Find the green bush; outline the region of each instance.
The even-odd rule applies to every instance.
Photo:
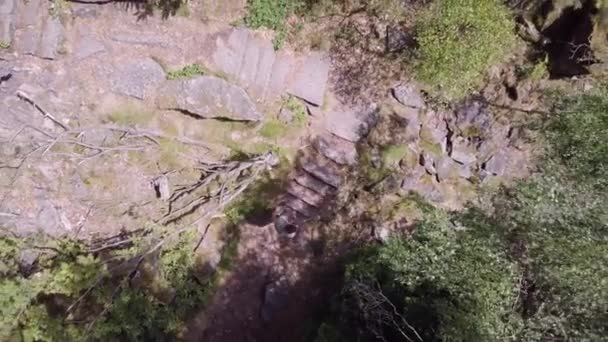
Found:
[[[554,109],[555,115],[550,118],[547,135],[551,148],[551,158],[558,160],[566,166],[577,177],[581,180],[590,180],[602,187],[608,186],[608,86],[602,86],[588,93],[571,95],[558,94],[554,99],[556,105]]]
[[[462,98],[481,83],[484,73],[489,66],[500,61],[512,47],[515,40],[513,20],[507,7],[499,0],[438,0],[433,3],[428,10],[421,15],[417,23],[418,59],[414,66],[415,75],[418,79],[426,83],[436,91],[449,100]]]
[[[468,231],[457,231],[448,223],[447,216],[431,209],[411,240],[394,239],[385,246],[364,250],[347,268],[346,283],[339,309],[340,316],[337,320],[341,337],[333,340],[400,340],[396,337],[414,341],[491,341],[504,340],[511,336],[518,325],[518,318],[510,311],[516,294],[517,267],[495,243],[480,239]]]
[[[273,41],[275,49],[279,49],[283,44],[288,32],[286,20],[293,13],[297,6],[297,2],[294,0],[249,0],[248,5],[248,13],[245,19],[245,24],[250,27],[255,29],[264,27],[275,31],[275,37]]]

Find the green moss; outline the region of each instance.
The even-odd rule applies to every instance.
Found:
[[[288,129],[287,125],[286,125],[279,121],[273,119],[263,124],[258,133],[263,137],[269,139],[275,139],[279,138],[283,136],[287,133]]]
[[[167,79],[172,80],[182,80],[194,78],[198,76],[206,74],[207,70],[199,64],[189,64],[180,69],[167,72]]]
[[[8,42],[0,41],[0,49],[6,49],[10,48],[11,44]]]
[[[492,65],[500,61],[514,45],[515,39],[512,15],[502,1],[496,0],[443,0],[433,2],[428,10],[420,16],[417,25],[418,57],[414,67],[415,75],[418,79],[426,83],[443,97],[449,100],[458,100],[480,85],[485,71]]]
[[[404,145],[391,145],[384,148],[381,154],[382,161],[385,166],[390,167],[397,165],[408,153],[408,147]]]
[[[297,99],[293,97],[289,97],[288,99],[284,101],[283,106],[289,110],[294,114],[294,122],[299,126],[305,126],[309,119],[308,113],[306,107],[302,103],[302,102]]]

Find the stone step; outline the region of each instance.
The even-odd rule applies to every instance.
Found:
[[[281,204],[281,207],[287,207],[292,209],[296,211],[300,214],[308,219],[316,219],[318,216],[318,209],[314,207],[302,200],[290,194],[287,194]]]
[[[342,177],[338,166],[332,161],[318,155],[309,155],[302,157],[299,161],[299,166],[304,170],[323,182],[337,189],[342,183]]]
[[[357,152],[355,144],[349,141],[342,139],[330,134],[323,134],[314,139],[313,145],[317,151],[329,159],[341,165],[354,165],[357,161]]]
[[[323,196],[327,196],[335,192],[335,189],[331,186],[327,184],[315,177],[311,174],[306,172],[307,171],[298,170],[294,176],[293,180],[299,184],[310,189]]]
[[[325,198],[312,190],[306,187],[300,185],[295,182],[290,182],[286,189],[287,192],[295,197],[300,199],[314,207],[318,208],[322,207]]]

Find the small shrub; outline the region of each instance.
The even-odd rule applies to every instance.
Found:
[[[167,72],[167,79],[172,80],[181,80],[194,78],[201,75],[204,75],[206,72],[205,68],[198,64],[192,64],[184,66],[182,69]]]
[[[513,31],[514,26],[509,9],[498,0],[441,0],[433,3],[430,7],[420,18],[417,24],[417,39],[419,46],[417,51],[418,59],[414,67],[415,74],[418,79],[425,82],[444,97],[450,100],[455,100],[463,97],[470,91],[479,85],[482,80],[484,71],[490,66],[500,60],[514,44],[515,38]]]
[[[289,15],[293,13],[296,8],[296,2],[293,0],[250,0],[248,3],[248,13],[244,20],[246,25],[255,29],[263,27],[274,30],[276,34],[273,43],[275,49],[279,49],[283,45],[284,41],[287,36],[288,30],[286,21]]]
[[[0,49],[8,49],[11,45],[10,43],[2,41],[0,41]]]
[[[309,118],[307,110],[305,106],[298,100],[292,97],[290,97],[284,102],[283,106],[289,110],[294,114],[294,122],[299,126],[303,126],[307,123]]]
[[[578,179],[594,182],[603,187],[608,186],[608,86],[604,85],[593,91],[586,93],[568,96],[557,93],[555,113],[549,124],[547,134],[551,148],[550,152],[553,158],[561,161]]]

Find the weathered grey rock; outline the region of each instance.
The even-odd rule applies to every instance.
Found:
[[[281,237],[293,238],[295,237],[300,226],[302,224],[307,220],[294,210],[288,207],[282,207],[278,209],[278,212],[274,220],[274,226],[276,230]]]
[[[26,276],[30,274],[34,267],[37,260],[41,253],[37,250],[33,249],[22,249],[19,254],[19,268],[20,272]]]
[[[0,0],[0,14],[12,14],[14,10],[15,6],[15,1],[17,0]]]
[[[298,171],[294,177],[293,180],[299,184],[312,190],[323,196],[326,196],[332,193],[334,190],[331,186],[327,184],[308,173],[304,172]]]
[[[38,25],[42,20],[42,15],[49,11],[42,7],[43,0],[29,0],[27,1],[19,1],[18,4],[19,9],[17,14],[19,15],[18,20],[17,28],[24,28],[28,26]]]
[[[142,59],[136,59],[118,66],[111,77],[112,90],[116,93],[140,99],[145,99],[151,94],[155,87],[165,80],[165,74],[163,68],[151,58],[144,58]]]
[[[105,45],[100,41],[92,37],[88,36],[82,36],[79,41],[75,53],[77,58],[82,59],[86,58],[99,53],[106,51]]]
[[[291,123],[294,119],[294,114],[292,111],[285,107],[283,107],[279,112],[278,116],[278,120],[286,124],[287,124]]]
[[[151,32],[115,32],[111,34],[110,39],[117,42],[127,44],[142,45],[147,46],[151,46],[170,47],[157,33]]]
[[[477,158],[476,154],[474,150],[470,144],[465,138],[461,137],[456,137],[452,142],[452,150],[450,155],[452,159],[462,164],[468,165],[476,162]]]
[[[339,170],[335,166],[328,163],[324,163],[318,160],[310,158],[302,158],[300,161],[300,165],[302,169],[311,174],[316,178],[333,187],[338,188],[342,182]]]
[[[496,154],[491,157],[483,166],[485,170],[495,175],[503,175],[507,167],[508,161],[509,156],[503,149]]]
[[[373,237],[379,242],[384,244],[388,242],[390,238],[390,230],[387,226],[384,225],[380,226],[374,227],[373,232]]]
[[[194,79],[180,81],[176,80],[172,81],[166,81],[159,90],[157,101],[160,108],[186,111],[189,113],[205,118],[225,118],[233,120],[246,121],[258,121],[262,119],[262,114],[257,111],[254,104],[243,89],[229,83],[223,79],[211,76],[202,76]]]
[[[261,44],[261,49],[259,55],[259,59],[253,87],[252,91],[260,97],[263,98],[278,96],[278,94],[270,94],[268,89],[269,89],[271,79],[273,71],[273,66],[275,63],[276,55],[273,47],[271,41],[264,40]]]
[[[166,201],[167,199],[168,201],[171,196],[171,188],[170,186],[168,177],[165,175],[161,175],[163,176],[155,177],[152,182],[152,185],[156,193],[156,196],[161,199]]]
[[[264,298],[260,313],[262,320],[266,322],[271,322],[280,312],[286,308],[289,302],[289,294],[287,286],[287,282],[285,278],[282,278],[277,281],[267,285],[264,291]]]
[[[275,60],[272,67],[271,75],[269,81],[269,85],[267,91],[267,97],[271,98],[275,96],[279,96],[284,93],[285,89],[286,89],[289,77],[292,71],[295,67],[296,62],[294,57],[286,51],[280,51],[275,55]]]
[[[2,48],[6,48],[6,46],[10,46],[13,41],[13,37],[15,29],[14,20],[14,16],[10,14],[0,14],[0,44],[3,45]]]
[[[321,154],[339,164],[344,165],[354,165],[357,161],[357,152],[356,147],[353,143],[331,135],[320,135],[314,141],[314,146]]]
[[[373,125],[377,118],[375,108],[369,108],[367,109],[340,109],[334,110],[327,114],[325,125],[328,131],[341,138],[356,143],[369,132],[369,130]]]
[[[445,114],[429,110],[427,113],[420,132],[420,138],[430,145],[439,147],[439,151],[429,151],[435,155],[439,155],[447,152],[447,138],[449,134],[448,126],[446,121],[444,118]]]
[[[216,46],[211,58],[213,65],[220,71],[229,75],[236,76],[240,70],[242,64],[249,35],[247,29],[235,28],[229,31],[220,33],[215,39]]]
[[[60,44],[63,42],[65,34],[65,30],[59,18],[53,16],[49,16],[46,21],[44,25],[42,30],[42,34],[39,45],[37,55],[42,58],[49,59],[55,59],[60,48]]]
[[[295,182],[290,182],[286,188],[286,192],[314,207],[319,208],[323,203],[323,196],[306,187],[302,186]]]
[[[280,206],[288,207],[294,210],[303,216],[309,219],[313,219],[317,217],[318,212],[317,208],[313,206],[299,198],[290,194],[285,196],[284,202]]]
[[[241,85],[248,88],[251,94],[255,95],[256,97],[263,98],[269,85],[270,79],[275,58],[275,53],[272,44],[269,40],[259,38],[249,34],[240,69],[236,76],[237,76]]]
[[[307,56],[304,61],[295,72],[293,78],[288,87],[288,92],[293,95],[318,106],[323,104],[327,81],[329,76],[330,60],[325,54],[319,52],[315,52]]]
[[[422,165],[429,174],[433,175],[437,174],[437,171],[434,164],[435,164],[434,159],[429,153],[423,152],[420,159]]]
[[[461,178],[468,179],[472,177],[472,172],[469,165],[458,164],[454,160],[449,157],[443,157],[435,164],[437,171],[437,176],[440,182],[459,177]]]
[[[38,42],[40,38],[40,31],[32,27],[21,30],[16,38],[14,42],[15,49],[22,54],[31,55],[35,55],[38,47]]]
[[[402,190],[406,191],[410,191],[415,190],[418,183],[420,179],[426,172],[424,168],[424,167],[417,165],[417,166],[410,170],[409,174],[403,179],[401,186]]]
[[[405,106],[416,108],[425,108],[425,102],[420,92],[414,85],[405,83],[398,85],[392,88],[392,94],[395,99],[400,103]]]
[[[459,107],[456,111],[456,125],[463,135],[468,136],[482,136],[490,131],[492,124],[492,118],[491,114],[481,102],[477,101],[468,101]]]

